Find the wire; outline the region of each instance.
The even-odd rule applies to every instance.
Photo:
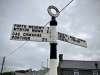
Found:
[[[61,12],[71,3],[72,3],[73,0],[72,0],[59,12]]]
[[[4,62],[3,69],[3,73],[5,71],[6,73],[6,59]]]
[[[72,3],[73,0],[72,0],[63,8],[62,9],[60,12],[60,13],[71,3]],[[47,24],[46,22],[46,25],[44,27],[50,22],[50,20]]]
[[[12,52],[6,56],[4,57],[7,57],[12,54],[19,49],[29,41],[27,41],[24,43]]]
[[[42,63],[39,63],[34,66],[32,67],[35,68],[38,66],[40,66],[38,65]]]
[[[50,22],[50,20],[47,24],[46,22],[46,25],[44,27]]]

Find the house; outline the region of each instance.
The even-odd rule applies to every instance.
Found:
[[[100,75],[100,61],[88,61],[74,60],[63,60],[63,54],[60,54],[59,57],[59,64],[58,71],[58,75]]]

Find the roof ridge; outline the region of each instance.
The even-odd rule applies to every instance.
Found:
[[[77,61],[88,62],[100,62],[100,61],[95,61],[91,60],[87,61],[89,60],[61,60],[64,61]]]

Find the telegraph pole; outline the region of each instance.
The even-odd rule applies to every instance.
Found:
[[[4,63],[5,61],[5,56],[3,59],[1,71],[1,75],[2,75]]]
[[[47,70],[48,68],[48,58],[47,60]]]

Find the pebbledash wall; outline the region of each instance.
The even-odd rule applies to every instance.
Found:
[[[58,75],[100,75],[100,61],[88,61],[74,60],[63,60],[63,54],[60,54],[59,57],[59,62],[58,71]]]

